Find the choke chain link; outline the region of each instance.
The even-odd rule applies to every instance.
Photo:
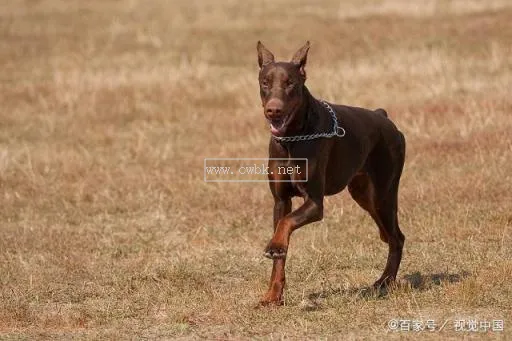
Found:
[[[279,141],[286,142],[291,142],[300,141],[311,140],[319,138],[331,138],[335,136],[340,137],[345,136],[346,132],[344,128],[338,125],[338,122],[336,114],[330,105],[326,101],[321,100],[321,102],[331,114],[333,122],[333,129],[331,132],[310,134],[308,135],[286,136],[281,137],[279,136],[272,135],[273,138]]]

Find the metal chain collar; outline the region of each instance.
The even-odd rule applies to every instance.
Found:
[[[333,131],[328,133],[319,133],[307,135],[287,136],[282,137],[273,135],[271,136],[275,139],[282,142],[291,142],[300,141],[311,140],[319,138],[331,138],[335,136],[341,137],[345,136],[346,132],[345,129],[338,125],[338,121],[335,113],[331,106],[325,101],[321,100],[321,102],[327,109],[330,113],[332,117],[333,123]]]

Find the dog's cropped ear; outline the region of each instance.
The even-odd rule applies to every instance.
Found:
[[[258,63],[260,68],[261,68],[266,65],[271,63],[274,62],[274,55],[260,42],[262,41],[258,41],[257,45],[258,57]]]
[[[294,64],[298,65],[300,69],[300,71],[304,78],[306,78],[305,67],[307,60],[307,55],[310,47],[310,43],[311,42],[307,41],[304,46],[303,46],[296,52],[291,61]]]

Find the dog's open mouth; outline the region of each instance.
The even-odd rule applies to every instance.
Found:
[[[270,125],[270,129],[272,134],[278,136],[280,136],[284,134],[287,121],[287,117],[285,116],[281,116],[283,117],[268,119]]]

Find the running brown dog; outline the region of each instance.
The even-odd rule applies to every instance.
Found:
[[[285,262],[291,234],[295,230],[307,224],[323,219],[323,196],[334,195],[347,187],[353,199],[370,214],[378,226],[381,240],[388,244],[389,249],[386,266],[381,277],[374,283],[375,287],[386,286],[395,280],[400,265],[405,237],[400,230],[397,217],[398,189],[405,158],[405,139],[383,109],[372,110],[342,105],[334,105],[315,99],[305,86],[306,76],[305,68],[309,46],[309,41],[297,51],[290,62],[276,62],[272,53],[258,41],[259,84],[264,114],[270,125],[271,136],[269,148],[269,174],[270,188],[275,202],[273,216],[274,235],[265,249],[265,256],[273,260],[273,267],[268,291],[261,301],[262,305],[283,303],[283,291],[285,284]],[[291,198],[299,195],[305,202],[293,212]],[[284,166],[289,170],[294,168],[295,172],[283,172]],[[285,161],[271,159],[284,157]],[[299,160],[295,158],[306,158],[307,162]]]

